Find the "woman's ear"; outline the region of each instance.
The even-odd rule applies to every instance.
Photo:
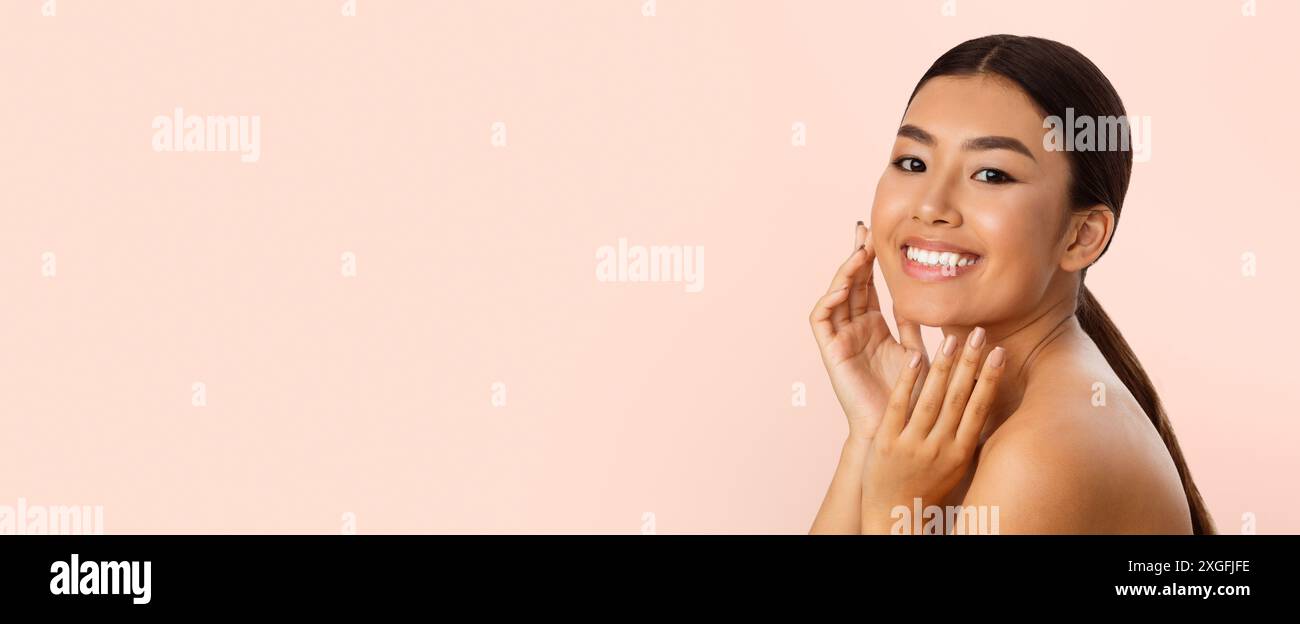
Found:
[[[1066,249],[1061,261],[1061,266],[1064,270],[1072,272],[1087,268],[1101,255],[1114,232],[1115,219],[1114,214],[1108,206],[1097,204],[1083,211],[1072,213],[1070,227],[1066,242]]]

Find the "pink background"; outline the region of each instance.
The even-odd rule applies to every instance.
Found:
[[[1046,36],[1074,46],[1103,68],[1133,114],[1152,117],[1152,161],[1138,164],[1114,244],[1087,281],[1134,347],[1160,390],[1191,467],[1222,532],[1239,533],[1243,514],[1255,514],[1258,533],[1300,533],[1296,335],[1286,324],[1295,311],[1296,145],[1297,2],[1259,0],[1257,17],[1242,17],[1240,0],[1144,3],[958,0],[956,17],[940,16],[942,2],[658,1],[655,17],[643,17],[641,0],[473,2],[358,0],[356,17],[341,16],[342,0],[57,2],[57,17],[41,17],[42,0],[0,2],[0,419],[0,504],[103,505],[106,533],[337,533],[350,511],[360,532],[642,533],[650,511],[657,533],[805,533],[827,488],[846,429],[809,331],[806,315],[851,247],[853,222],[865,219],[910,89],[935,57],[966,38],[1000,32]],[[244,165],[234,153],[154,153],[150,121],[178,106],[193,114],[261,115],[261,161]],[[632,244],[704,245],[705,290],[688,294],[680,284],[596,282],[595,250],[625,237]],[[356,253],[358,276],[341,276],[340,254]],[[42,253],[57,254],[57,277],[41,276]],[[207,384],[207,407],[191,406],[192,383]],[[791,146],[793,123],[807,124],[807,147]],[[491,125],[506,123],[508,146],[491,145]],[[794,383],[807,384],[807,407],[790,405]],[[1258,275],[1242,276],[1242,254],[1256,254]],[[491,405],[493,382],[506,384],[506,406]]]

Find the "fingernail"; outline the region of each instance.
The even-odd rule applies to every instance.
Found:
[[[861,226],[865,224],[864,223],[862,220],[858,220],[860,221],[857,221],[857,225]]]
[[[920,359],[920,353],[913,353],[908,365],[909,368],[916,368],[919,363]]]
[[[981,347],[984,341],[985,335],[985,331],[982,327],[978,327],[970,334],[969,341],[970,346],[977,349]]]
[[[944,356],[951,356],[956,347],[956,340],[954,335],[948,335],[944,340],[942,352]]]
[[[1002,367],[1005,357],[1005,350],[1001,347],[997,347],[992,352],[989,359],[989,365],[995,368]]]

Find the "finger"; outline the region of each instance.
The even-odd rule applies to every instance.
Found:
[[[859,246],[840,267],[832,281],[828,293],[845,285],[851,285],[855,272],[861,269],[864,259],[863,249]],[[849,311],[847,306],[838,306],[833,312],[831,318],[832,325],[836,330],[849,320]]]
[[[857,282],[860,281],[860,276],[855,275],[852,281],[852,285],[850,289],[848,303],[849,319],[857,315],[859,306],[865,307],[865,299],[859,289]],[[865,240],[865,227],[862,221],[857,221],[854,231],[854,252],[863,247]]]
[[[905,424],[911,403],[912,392],[921,370],[920,361],[922,356],[921,352],[912,352],[906,364],[901,370],[891,393],[887,406],[876,435],[885,435],[889,438],[896,438],[903,429]]]
[[[899,315],[896,302],[893,307],[893,312],[900,336],[900,342],[908,349],[915,350],[924,353],[925,349],[921,331],[919,324]]]
[[[1005,348],[997,347],[988,356],[980,373],[979,379],[966,406],[962,419],[956,434],[957,445],[973,450],[977,444],[991,411],[998,384],[1005,370]]]
[[[955,360],[956,348],[956,335],[947,335],[941,344],[929,371],[919,398],[903,434],[923,438],[928,435],[936,420],[947,390],[949,375]]]
[[[862,245],[858,245],[838,268],[827,289],[827,293],[832,292],[851,280],[855,268],[861,265],[862,259],[860,258],[862,250]]]
[[[853,290],[850,301],[850,309],[851,319],[871,311],[879,311],[880,305],[874,282],[874,267],[876,256],[873,238],[869,229],[864,226],[859,227],[865,240],[864,244],[864,267],[855,276]]]
[[[975,383],[979,365],[982,359],[986,332],[982,327],[977,327],[968,335],[951,376],[938,421],[929,435],[941,439],[950,439],[954,437]]]
[[[831,322],[831,318],[837,306],[843,306],[849,290],[847,281],[838,288],[832,290],[820,298],[815,305],[810,317],[810,322],[819,345],[824,346],[835,336],[835,329]]]
[[[878,294],[875,288],[874,275],[874,267],[877,257],[877,253],[872,231],[866,227],[865,238],[865,249],[867,256],[866,260],[868,269],[867,276],[870,281],[868,288],[869,295],[867,309],[870,311],[880,311],[880,304]]]

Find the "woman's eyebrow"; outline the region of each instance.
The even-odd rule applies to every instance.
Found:
[[[1036,158],[1023,142],[1012,137],[1000,136],[986,136],[965,140],[962,146],[964,150],[982,150],[1005,149],[1011,150],[1027,156],[1036,162]],[[934,146],[936,142],[932,135],[919,127],[911,124],[904,124],[898,128],[897,135],[915,140],[928,146]]]
[[[1036,159],[1027,147],[1019,140],[1011,137],[999,136],[985,136],[967,140],[963,144],[963,148],[967,150],[982,150],[1005,149],[1011,150],[1027,156],[1036,162]]]
[[[928,146],[933,146],[935,143],[934,137],[924,130],[912,124],[902,124],[897,131],[897,136],[910,138]]]

